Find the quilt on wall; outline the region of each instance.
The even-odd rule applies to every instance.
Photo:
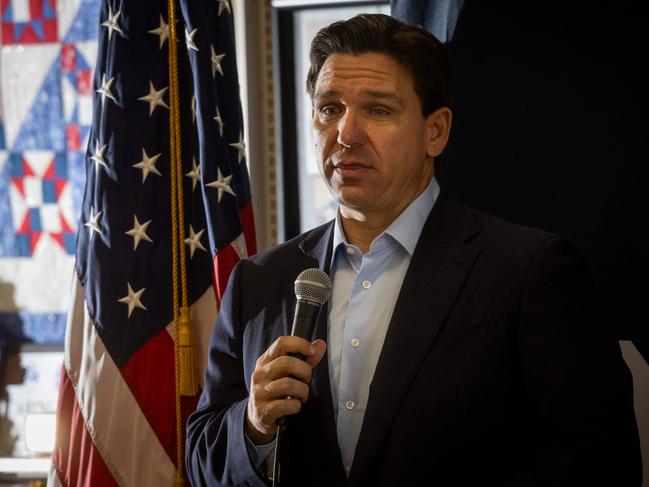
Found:
[[[62,343],[73,273],[76,232],[85,178],[85,154],[92,116],[93,70],[96,59],[99,9],[99,0],[0,0],[0,343],[29,340],[39,343]]]

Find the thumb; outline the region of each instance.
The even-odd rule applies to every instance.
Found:
[[[313,367],[314,367],[321,361],[325,354],[327,346],[325,341],[321,339],[318,339],[311,343],[312,350],[314,348],[314,354],[306,358],[307,363]]]

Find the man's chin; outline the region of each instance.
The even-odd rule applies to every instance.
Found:
[[[361,212],[369,207],[369,201],[368,196],[365,192],[357,191],[343,191],[334,196],[340,206],[352,211]]]

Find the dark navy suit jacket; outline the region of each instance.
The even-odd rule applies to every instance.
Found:
[[[582,258],[569,244],[554,235],[512,224],[464,206],[442,191],[423,229],[397,301],[370,390],[369,400],[349,479],[345,478],[337,440],[327,364],[323,361],[314,371],[310,398],[299,415],[291,416],[283,440],[281,461],[283,485],[359,486],[428,485],[639,485],[641,467],[629,372],[624,365],[617,342],[606,337],[598,323],[590,276]],[[232,273],[213,334],[203,392],[197,411],[188,419],[186,468],[193,485],[265,485],[264,477],[250,464],[243,433],[250,378],[257,359],[278,336],[289,334],[295,303],[293,284],[297,274],[309,267],[330,268],[333,226],[330,222],[239,264]],[[315,335],[326,340],[326,312],[321,314]]]

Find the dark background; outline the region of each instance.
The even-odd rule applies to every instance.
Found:
[[[453,133],[437,174],[444,187],[463,202],[513,221],[559,233],[575,244],[585,256],[596,281],[605,323],[618,339],[631,339],[649,362],[649,344],[647,340],[647,240],[644,234],[648,220],[645,200],[649,187],[647,165],[649,161],[648,43],[649,20],[637,4],[557,4],[466,1],[450,45],[455,70],[456,98]]]

